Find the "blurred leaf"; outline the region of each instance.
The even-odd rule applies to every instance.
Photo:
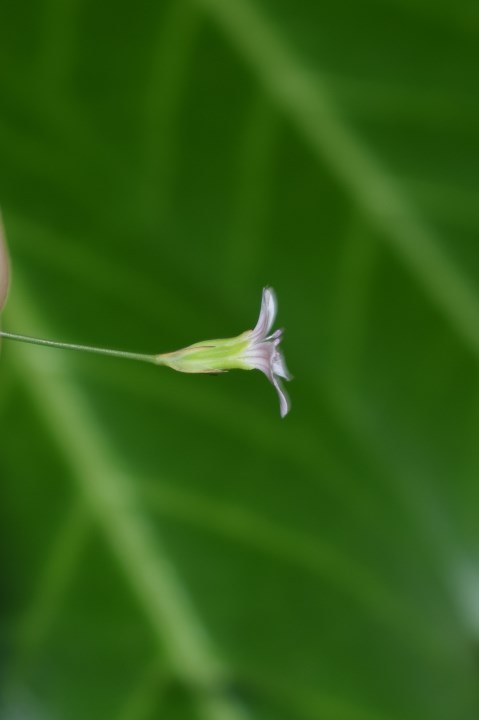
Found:
[[[2,220],[1,215],[0,216],[0,311],[3,310],[7,295],[9,283],[9,262],[7,252],[6,242]]]
[[[272,284],[278,292],[288,362],[294,374],[292,414],[281,423],[273,390],[260,373],[232,373],[219,377],[177,375],[157,368],[4,344],[0,386],[1,558],[0,639],[2,717],[141,720],[167,718],[310,720],[472,720],[478,716],[479,566],[478,562],[479,280],[477,189],[479,106],[477,95],[479,13],[474,2],[303,0],[148,0],[135,4],[24,0],[0,5],[0,193],[15,273],[5,324],[11,331],[147,352],[165,352],[203,338],[234,335],[255,323],[262,285]]]

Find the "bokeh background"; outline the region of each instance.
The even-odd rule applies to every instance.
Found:
[[[135,363],[3,343],[0,371],[0,715],[3,720],[468,720],[479,718],[479,95],[479,7],[474,0],[127,0],[0,0],[0,196],[13,264],[13,285],[2,326],[10,331],[145,352],[166,352],[206,338],[236,335],[256,323],[262,287],[270,283],[278,292],[285,353],[295,380],[290,384],[293,412],[281,422],[275,392],[260,372],[194,377]]]

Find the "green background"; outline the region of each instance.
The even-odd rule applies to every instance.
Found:
[[[13,286],[2,326],[10,331],[145,352],[166,352],[206,338],[236,335],[256,323],[262,286],[272,284],[279,297],[279,324],[286,328],[283,346],[292,374],[292,413],[281,422],[275,392],[261,373],[233,372],[219,377],[186,375],[150,366],[25,346],[3,345],[0,375],[0,715],[3,720],[472,720],[479,717],[479,180],[479,8],[475,0],[138,0],[1,0],[0,5],[0,195],[13,265]]]

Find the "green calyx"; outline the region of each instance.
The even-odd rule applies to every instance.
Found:
[[[247,364],[243,358],[244,352],[250,343],[248,332],[234,338],[209,340],[197,343],[177,351],[156,356],[155,361],[158,365],[164,365],[181,372],[190,373],[220,373],[232,369],[252,369],[251,365]]]

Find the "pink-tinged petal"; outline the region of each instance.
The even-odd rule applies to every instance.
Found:
[[[272,382],[272,378],[273,376],[271,370],[270,364],[267,360],[263,359],[259,359],[255,361],[254,365],[255,369],[259,370],[265,374],[268,379]]]
[[[291,380],[292,376],[287,367],[285,361],[284,357],[281,352],[277,350],[273,357],[273,373],[287,380]]]
[[[275,294],[272,288],[263,288],[262,300],[260,314],[257,324],[251,334],[252,338],[256,340],[264,338],[267,336],[275,320],[277,309],[277,302]]]
[[[284,330],[283,328],[280,328],[266,338],[267,341],[274,341],[274,345],[278,345],[281,340]]]
[[[272,367],[271,354],[266,347],[266,351],[258,351],[250,353],[244,356],[245,362],[252,368],[257,369],[261,371],[272,381]]]
[[[289,411],[291,407],[291,403],[288,395],[284,389],[281,383],[277,377],[273,376],[272,382],[276,389],[279,397],[280,403],[280,414],[283,419]]]

